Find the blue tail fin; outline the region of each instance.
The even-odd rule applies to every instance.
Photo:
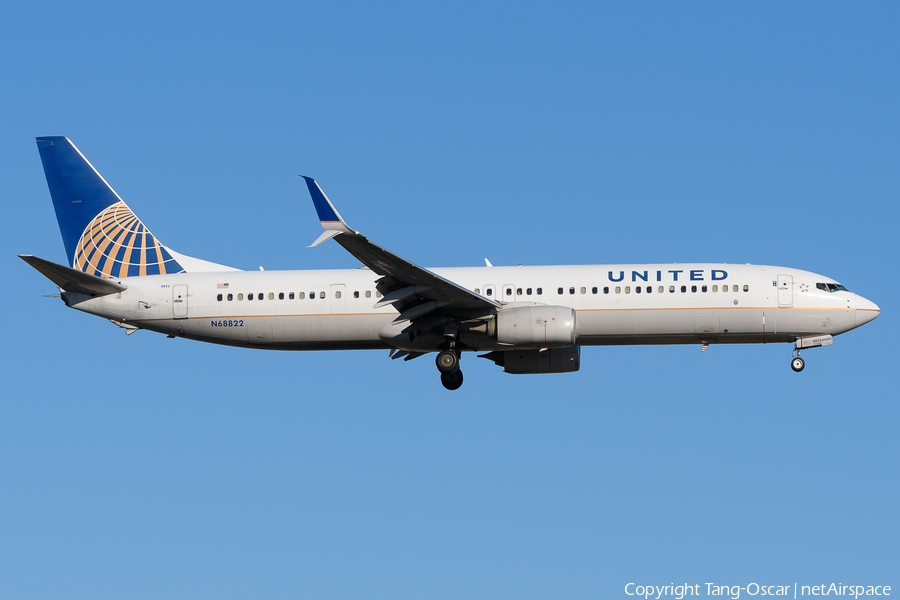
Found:
[[[159,242],[68,138],[60,136],[37,138],[37,143],[69,262],[73,268],[104,278],[113,278],[182,272],[185,270],[168,249]]]

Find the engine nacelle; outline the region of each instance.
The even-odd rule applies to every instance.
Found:
[[[573,346],[575,342],[575,324],[576,314],[574,309],[560,306],[531,306],[499,310],[496,317],[496,338],[498,342],[519,347],[536,347],[543,348]]]
[[[499,366],[504,367],[504,372],[514,374],[538,374],[576,372],[580,367],[580,345],[561,348],[551,348],[544,350],[520,350],[498,351],[491,352],[482,356],[493,361]]]

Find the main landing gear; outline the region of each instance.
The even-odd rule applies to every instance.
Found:
[[[444,387],[449,390],[455,390],[460,388],[463,382],[463,374],[459,367],[459,362],[460,354],[453,348],[441,351],[437,356],[436,361],[437,367],[441,374],[441,381]]]

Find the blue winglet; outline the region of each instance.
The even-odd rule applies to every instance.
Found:
[[[301,176],[305,181],[322,226],[325,231],[311,246],[315,246],[341,233],[355,233],[342,218],[316,181],[309,177]]]
[[[301,176],[305,180],[319,218],[322,223],[345,223],[329,200],[314,179],[305,176]]]

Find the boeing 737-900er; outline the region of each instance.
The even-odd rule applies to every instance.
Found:
[[[575,372],[580,366],[581,345],[696,344],[793,343],[792,370],[803,371],[802,349],[832,344],[833,337],[869,322],[879,316],[879,307],[826,276],[792,268],[725,264],[635,264],[556,266],[479,267],[422,268],[386,250],[350,228],[313,178],[304,178],[324,231],[312,247],[333,238],[365,266],[348,270],[243,271],[182,255],[161,244],[67,137],[39,137],[37,142],[70,267],[26,254],[22,258],[57,285],[66,306],[108,319],[129,333],[144,329],[182,338],[234,346],[283,350],[387,349],[392,358],[412,359],[433,352],[445,388],[458,390],[463,380],[459,359],[464,351],[478,352],[511,374]]]

